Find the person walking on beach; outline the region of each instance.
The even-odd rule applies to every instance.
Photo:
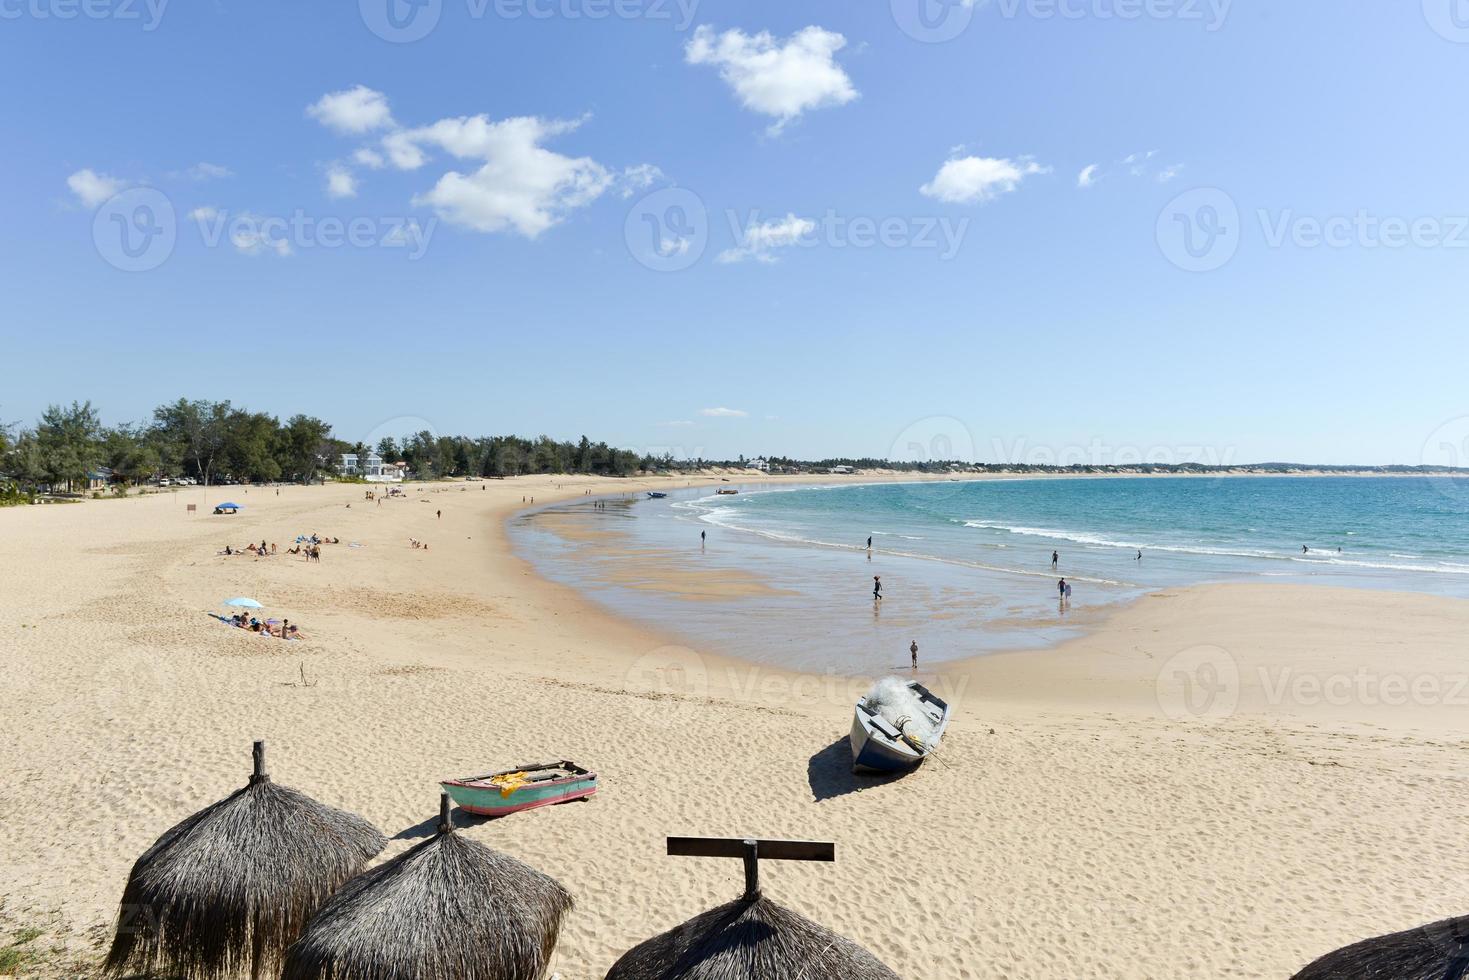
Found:
[[[1065,578],[1063,577],[1058,582],[1058,597],[1064,602],[1068,588]]]
[[[912,663],[912,669],[916,670],[918,666],[918,645],[915,638],[910,645],[910,652]]]
[[[882,600],[880,576],[874,576],[873,597],[876,602]]]
[[[873,540],[870,534],[867,539],[866,546],[869,551],[872,549],[872,540]]]
[[[442,515],[442,511],[440,510],[436,510],[436,519],[441,519]]]
[[[1059,553],[1053,550],[1051,558],[1052,569],[1056,570],[1059,563]]]
[[[705,545],[707,541],[707,531],[701,529],[701,547]]]

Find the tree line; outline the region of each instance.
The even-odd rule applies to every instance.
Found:
[[[164,478],[192,478],[202,484],[281,482],[307,483],[340,474],[341,455],[354,452],[361,459],[374,450],[388,463],[404,462],[413,475],[424,478],[512,476],[526,474],[577,473],[618,476],[671,467],[671,459],[641,455],[582,437],[578,443],[549,438],[437,436],[427,431],[382,439],[375,447],[336,439],[328,422],[300,413],[285,420],[223,401],[181,399],[155,408],[149,421],[107,426],[91,401],[49,406],[33,426],[0,426],[0,492],[13,499],[42,491],[75,492],[100,480],[116,487],[145,484]]]

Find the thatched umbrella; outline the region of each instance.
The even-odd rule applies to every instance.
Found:
[[[281,980],[539,980],[545,974],[565,915],[573,905],[571,895],[555,880],[517,860],[454,833],[448,796],[443,794],[437,835],[349,882],[318,913],[288,954]]]
[[[669,838],[669,853],[698,856],[743,856],[746,864],[746,893],[741,899],[705,912],[682,925],[646,941],[624,954],[606,975],[606,980],[898,980],[895,974],[861,946],[763,897],[758,884],[758,861],[760,857],[790,860],[834,860],[834,846],[807,842]]]
[[[1293,980],[1460,980],[1469,974],[1469,915],[1450,919],[1402,932],[1366,940],[1343,948],[1318,959],[1296,974]]]
[[[387,844],[382,834],[360,817],[318,803],[299,791],[272,783],[266,771],[263,741],[254,743],[254,770],[247,786],[176,825],[161,836],[134,864],[121,900],[117,931],[105,966],[110,972],[163,970],[185,980],[202,980],[247,972],[254,978],[277,971],[286,949],[329,895],[368,864]]]

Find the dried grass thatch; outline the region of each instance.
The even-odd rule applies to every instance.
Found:
[[[706,912],[684,924],[640,944],[624,954],[606,975],[606,980],[897,980],[896,975],[864,948],[763,897],[741,899]]]
[[[1366,940],[1330,953],[1312,963],[1295,975],[1294,980],[1460,980],[1469,975],[1469,916],[1445,920],[1403,932]]]
[[[558,882],[519,861],[456,834],[448,817],[448,799],[444,796],[438,835],[351,881],[322,908],[287,955],[282,980],[537,980],[544,976],[572,898]]]
[[[277,785],[265,773],[263,743],[255,743],[255,773],[245,787],[169,829],[135,862],[122,897],[116,934],[105,966],[110,973],[162,971],[185,980],[201,980],[245,973],[256,978],[277,972],[286,949],[334,890],[364,868],[387,845],[384,836],[361,817],[323,805],[296,790]]]

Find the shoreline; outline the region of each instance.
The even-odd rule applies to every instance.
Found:
[[[541,502],[630,489],[622,480],[542,478],[411,487],[409,500],[366,506],[360,485],[250,490],[239,518],[184,515],[185,498],[129,508],[31,507],[0,513],[10,560],[0,567],[0,694],[9,708],[0,722],[1,807],[0,930],[43,929],[28,976],[92,976],[129,864],[168,826],[244,784],[252,739],[267,738],[278,781],[369,818],[395,840],[383,858],[399,853],[436,806],[438,780],[543,756],[580,760],[601,772],[604,788],[594,800],[461,827],[463,833],[557,876],[578,899],[551,966],[566,980],[595,980],[626,948],[739,893],[728,867],[662,857],[665,834],[837,840],[837,865],[772,867],[766,884],[773,898],[862,943],[903,976],[1037,978],[1064,974],[1084,954],[1099,977],[1163,977],[1184,961],[1206,974],[1278,979],[1344,942],[1445,917],[1469,904],[1469,857],[1460,856],[1455,813],[1469,802],[1469,785],[1457,777],[1469,708],[1349,704],[1264,700],[1255,670],[1453,678],[1469,602],[1325,588],[1172,590],[1121,609],[1084,637],[1053,650],[990,655],[935,673],[961,695],[941,759],[897,783],[854,781],[844,740],[851,716],[850,680],[753,665],[677,645],[538,573],[508,546],[521,492]],[[1226,649],[1242,673],[1237,711],[1174,720],[1158,700],[1160,666],[1200,645]],[[230,595],[253,595],[309,632],[302,644],[253,638],[203,615]],[[314,531],[342,537],[320,562],[216,556],[224,544]],[[875,876],[886,882],[892,906],[878,915],[862,897]],[[923,872],[912,865],[915,814],[922,817]],[[1174,665],[1196,677],[1209,660]]]

